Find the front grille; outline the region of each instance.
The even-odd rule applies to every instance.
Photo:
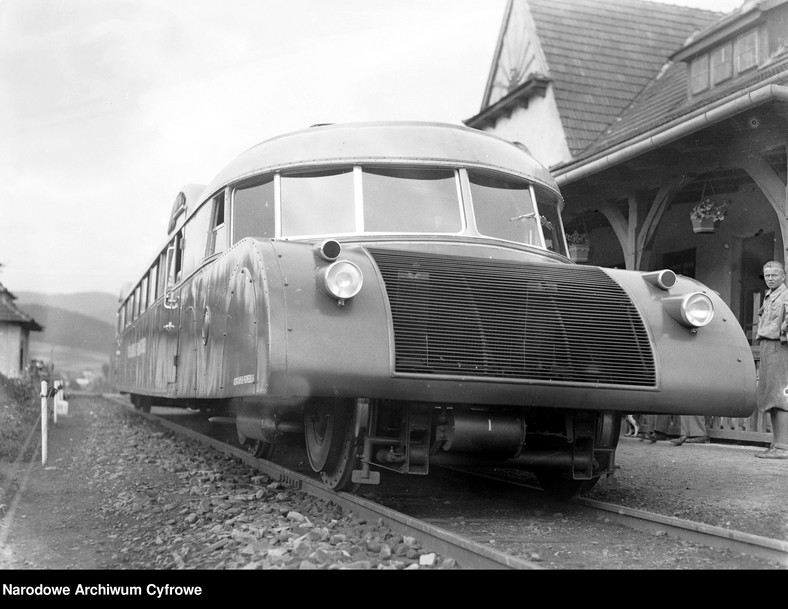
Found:
[[[455,256],[436,255],[370,248],[370,252],[383,277],[391,308],[395,343],[395,370],[399,373],[484,377],[499,379],[654,386],[656,374],[651,344],[642,319],[628,296],[619,285],[599,269],[574,265],[505,261]]]

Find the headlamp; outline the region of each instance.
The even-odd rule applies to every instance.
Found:
[[[694,292],[685,295],[666,298],[663,301],[663,305],[670,316],[682,325],[692,328],[697,328],[702,327],[710,323],[714,315],[714,307],[712,301],[707,295],[700,292]]]
[[[344,260],[340,260],[335,262],[320,270],[320,280],[323,288],[326,292],[340,301],[339,304],[344,304],[344,300],[351,298],[356,295],[360,291],[363,281],[363,276],[361,271],[358,266],[351,262]]]

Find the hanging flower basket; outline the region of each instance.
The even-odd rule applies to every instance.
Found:
[[[694,233],[715,233],[719,227],[719,221],[712,216],[704,216],[700,218],[691,218]]]
[[[590,248],[590,242],[586,234],[575,231],[567,236],[567,242],[569,253],[569,257],[576,262],[585,262],[588,260]]]
[[[586,262],[589,256],[590,246],[586,244],[568,244],[569,251],[569,255],[572,260],[576,262]]]
[[[693,208],[690,213],[690,217],[693,225],[693,231],[696,233],[713,233],[717,231],[719,227],[719,223],[727,217],[727,209],[729,201],[725,200],[719,201],[715,201],[710,197],[706,197]]]

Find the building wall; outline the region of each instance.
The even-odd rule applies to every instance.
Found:
[[[8,377],[19,378],[22,374],[20,367],[20,346],[27,336],[22,330],[21,326],[17,324],[0,323],[0,373]],[[27,354],[26,343],[25,346],[25,359]]]
[[[518,141],[526,145],[537,160],[549,167],[561,162],[571,161],[571,155],[569,150],[551,86],[547,90],[544,98],[536,96],[529,99],[528,108],[517,107],[509,118],[502,117],[496,121],[496,125],[492,128],[485,131],[511,141]]]

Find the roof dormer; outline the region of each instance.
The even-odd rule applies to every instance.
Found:
[[[692,36],[679,51],[672,56],[670,60],[685,62],[689,68],[688,93],[690,97],[699,96],[727,85],[765,65],[788,52],[788,0],[756,0],[747,3],[712,26]]]

